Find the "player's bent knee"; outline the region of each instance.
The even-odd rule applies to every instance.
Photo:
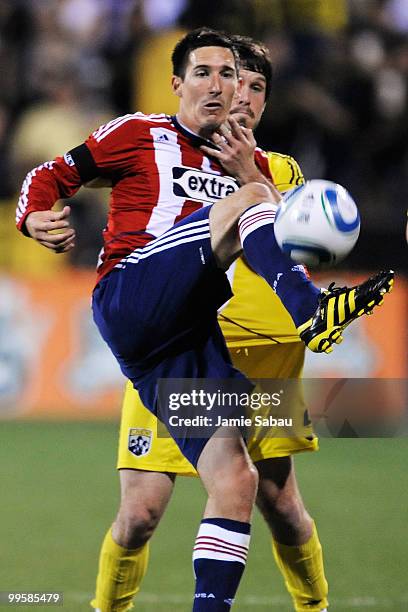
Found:
[[[252,182],[243,186],[240,191],[244,199],[247,200],[249,206],[265,201],[271,201],[271,197],[272,195],[270,190],[265,184],[256,182]]]
[[[235,478],[231,480],[228,492],[228,497],[234,504],[237,508],[241,508],[250,514],[252,510],[256,498],[258,483],[258,474],[255,468],[247,466],[246,470],[241,471]]]
[[[236,220],[243,213],[249,208],[257,204],[264,202],[274,202],[273,195],[267,186],[261,183],[252,182],[247,184],[240,188],[240,190],[234,194],[229,203],[228,207],[224,206],[222,209],[222,214]]]
[[[283,493],[279,490],[264,492],[261,487],[258,493],[257,503],[268,523],[274,523],[278,521],[289,525],[295,529],[304,524],[311,521],[303,502],[302,498],[297,494],[291,491]]]
[[[151,507],[140,503],[136,505],[128,503],[122,503],[115,522],[114,530],[118,535],[119,544],[127,548],[138,548],[147,542],[153,534],[161,518],[161,513],[158,508]]]
[[[257,470],[252,466],[247,464],[240,469],[228,474],[228,476],[218,479],[210,494],[217,499],[217,505],[224,508],[225,513],[230,512],[234,514],[242,512],[243,514],[250,515],[255,501],[258,484],[258,475]]]
[[[220,256],[221,262],[223,259],[223,250],[229,253],[233,248],[240,250],[239,241],[237,241],[236,225],[241,215],[249,208],[257,204],[264,202],[274,202],[273,195],[267,186],[260,183],[253,182],[243,186],[237,191],[226,198],[215,203],[212,207],[209,218],[210,222],[211,240],[214,252]],[[222,246],[221,253],[217,253],[221,244]],[[233,236],[228,236],[231,231]]]
[[[247,465],[245,470],[241,471],[238,475],[237,482],[236,482],[238,490],[242,490],[245,494],[245,491],[254,501],[255,499],[258,487],[259,477],[258,473],[256,469],[253,465]]]

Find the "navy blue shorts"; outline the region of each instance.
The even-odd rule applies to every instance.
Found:
[[[224,272],[217,267],[211,247],[208,215],[211,207],[207,206],[192,214],[143,248],[139,248],[129,255],[96,286],[93,295],[93,309],[94,319],[102,335],[118,361],[124,375],[131,380],[138,391],[145,406],[157,416],[157,384],[159,379],[185,378],[246,379],[232,364],[225,342],[217,321],[217,309],[232,296],[230,285]],[[173,437],[185,456],[195,466],[208,438],[179,438]]]

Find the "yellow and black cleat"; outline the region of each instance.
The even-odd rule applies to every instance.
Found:
[[[371,277],[363,283],[354,287],[336,287],[332,282],[328,289],[322,292],[317,309],[312,318],[297,328],[300,337],[309,349],[318,353],[324,352],[328,353],[332,351],[334,343],[338,344],[343,340],[342,332],[350,323],[364,314],[372,314],[374,308],[381,305],[385,294],[391,292],[394,281],[394,271],[382,271]]]

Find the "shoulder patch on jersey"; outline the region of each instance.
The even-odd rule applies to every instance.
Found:
[[[150,429],[142,428],[130,428],[128,436],[128,450],[136,457],[140,457],[146,455],[150,451],[151,447],[153,434]]]
[[[75,163],[73,159],[71,154],[70,153],[66,153],[64,156],[64,160],[68,166],[72,166],[71,167],[75,165]]]

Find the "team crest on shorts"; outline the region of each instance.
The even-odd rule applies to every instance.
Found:
[[[131,453],[137,457],[140,457],[145,455],[150,451],[152,439],[152,432],[150,429],[140,428],[129,428],[128,445],[128,449]]]

